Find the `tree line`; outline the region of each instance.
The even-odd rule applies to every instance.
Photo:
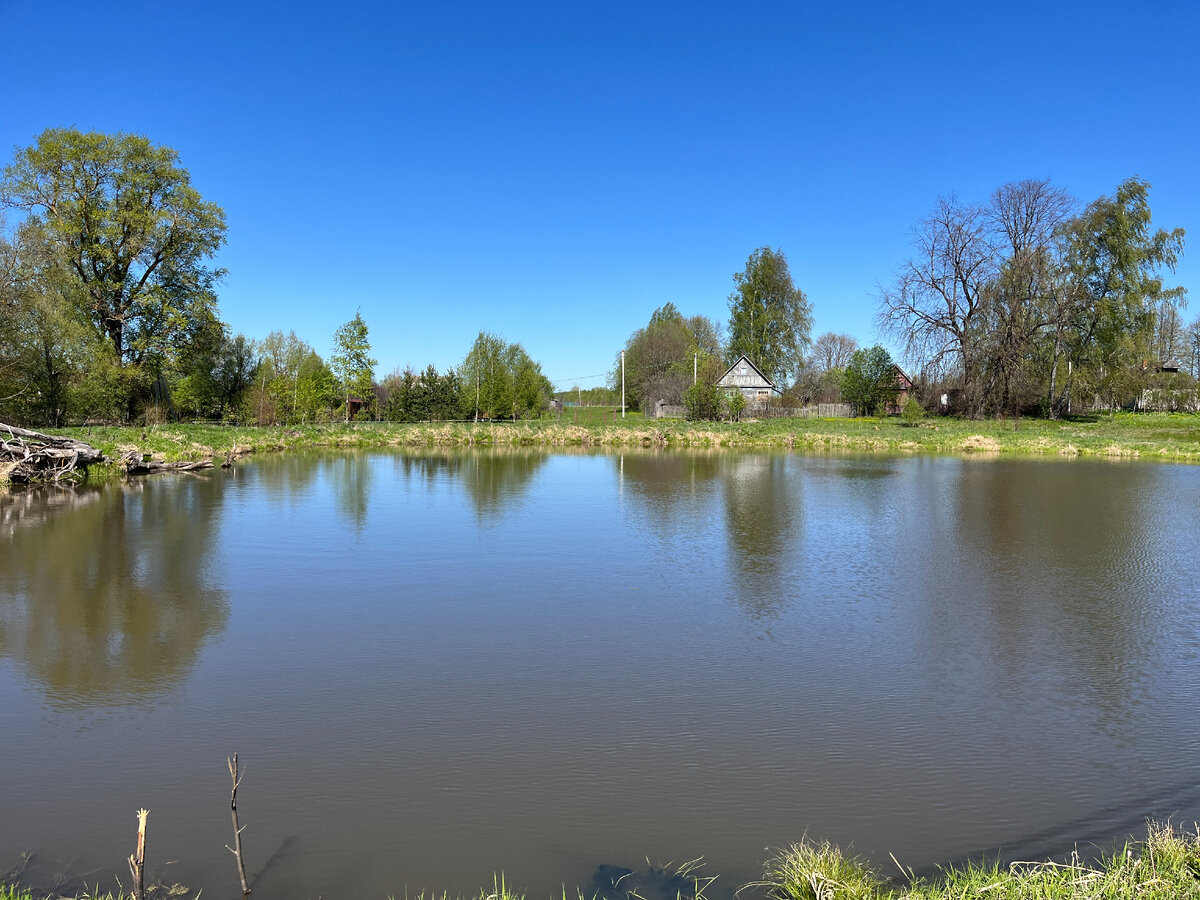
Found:
[[[257,341],[231,331],[218,315],[217,287],[225,273],[210,262],[227,237],[224,211],[201,197],[175,151],[137,135],[86,133],[73,129],[47,129],[0,173],[0,210],[14,216],[12,227],[0,227],[0,421],[53,426],[82,421],[154,422],[173,418],[212,419],[268,424],[376,418],[399,420],[529,417],[546,406],[552,387],[523,347],[482,331],[457,370],[399,369],[377,382],[367,323],[359,313],[337,330],[328,360],[293,332],[276,331]]]
[[[338,329],[328,361],[293,332],[276,331],[257,341],[232,332],[218,316],[217,287],[225,273],[210,263],[227,236],[223,209],[201,197],[174,151],[138,136],[49,129],[16,155],[0,176],[0,208],[15,220],[0,230],[0,419],[16,423],[52,426],[87,420],[134,422],[187,418],[286,423],[358,418],[423,419],[518,419],[541,414],[554,389],[522,345],[481,330],[458,366],[443,372],[404,367],[377,381],[367,325],[359,313]],[[1153,226],[1147,182],[1131,177],[1109,195],[1082,206],[1050,181],[1029,180],[1003,185],[981,204],[943,197],[914,230],[914,251],[892,283],[880,289],[877,327],[899,347],[925,405],[974,416],[1040,413],[1050,416],[1127,404],[1150,390],[1192,392],[1200,369],[1200,320],[1184,326],[1185,290],[1163,281],[1183,253],[1184,231]],[[812,306],[794,282],[783,250],[763,245],[732,278],[728,321],[684,315],[672,301],[658,307],[619,352],[606,389],[593,389],[590,400],[616,402],[623,381],[629,406],[648,410],[658,401],[685,406],[693,416],[736,415],[714,386],[725,369],[744,354],[784,392],[786,405],[848,401],[863,411],[885,407],[894,381],[891,357],[880,344],[864,348],[850,335],[826,333],[811,341]]]
[[[1185,330],[1180,313],[1186,302],[1185,289],[1164,284],[1163,269],[1173,271],[1184,247],[1184,229],[1160,229],[1152,225],[1148,183],[1135,177],[1122,182],[1112,196],[1102,196],[1081,208],[1064,190],[1043,179],[1004,184],[983,204],[943,198],[914,231],[914,255],[905,261],[895,281],[881,291],[878,325],[901,345],[929,391],[950,398],[968,416],[1040,413],[1053,417],[1084,409],[1113,408],[1130,403],[1150,386],[1191,386],[1200,349],[1200,323]],[[1175,371],[1191,367],[1192,375]]]
[[[970,416],[1036,414],[1054,417],[1073,412],[1131,405],[1152,394],[1186,397],[1195,409],[1200,368],[1200,318],[1184,326],[1185,289],[1165,284],[1163,271],[1173,271],[1184,247],[1184,231],[1153,226],[1147,182],[1131,177],[1113,193],[1083,206],[1047,180],[1027,180],[1001,186],[982,204],[942,198],[914,230],[914,254],[904,262],[894,282],[880,290],[877,323],[880,334],[900,347],[915,390],[927,408]],[[852,336],[827,332],[811,342],[812,306],[793,282],[784,252],[765,246],[752,252],[743,270],[734,274],[727,324],[681,314],[671,302],[654,311],[647,325],[634,331],[625,344],[626,387],[633,404],[647,410],[657,400],[684,405],[690,416],[709,417],[730,413],[713,385],[724,369],[744,353],[774,382],[788,406],[847,401],[862,413],[889,407],[900,383],[894,360],[881,344],[863,348]]]

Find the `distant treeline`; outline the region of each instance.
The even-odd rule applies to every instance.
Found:
[[[682,313],[669,301],[629,336],[605,387],[554,391],[523,346],[482,330],[458,366],[448,371],[401,369],[377,380],[366,321],[359,314],[337,330],[328,360],[292,332],[275,331],[258,341],[232,332],[218,315],[217,288],[225,273],[209,264],[226,239],[224,210],[201,197],[174,151],[140,136],[49,129],[16,154],[0,176],[0,206],[16,217],[0,224],[0,421],[36,427],[82,422],[143,422],[196,419],[277,424],[359,419],[425,420],[527,418],[542,414],[552,397],[587,405],[617,406],[623,395],[630,409],[684,404],[689,390],[695,415],[712,415],[722,407],[711,386],[742,353],[797,405],[863,400],[843,395],[878,348],[863,350],[850,335],[827,333],[812,342],[812,305],[793,280],[783,250],[760,246],[733,277],[728,323]],[[1195,410],[1200,403],[1200,319],[1184,325],[1185,290],[1163,282],[1183,252],[1184,232],[1153,227],[1146,183],[1134,177],[1085,207],[1045,180],[1002,185],[983,204],[941,199],[915,230],[914,253],[881,296],[877,325],[900,346],[914,396],[927,407],[975,416],[1068,412],[1124,406]]]

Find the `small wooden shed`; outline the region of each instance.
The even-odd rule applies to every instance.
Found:
[[[778,396],[782,393],[767,376],[746,356],[742,354],[717,382],[716,386],[728,391],[738,390],[742,392],[748,403],[761,403],[774,396]]]

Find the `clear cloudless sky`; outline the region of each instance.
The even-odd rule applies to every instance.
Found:
[[[663,302],[725,321],[733,275],[757,246],[781,248],[814,309],[814,336],[830,329],[874,343],[877,284],[888,283],[909,251],[910,230],[942,194],[980,201],[1008,180],[1048,177],[1084,202],[1109,193],[1127,176],[1147,178],[1156,225],[1186,228],[1193,243],[1171,283],[1195,289],[1200,264],[1200,2],[729,2],[312,2],[0,1],[0,153],[29,144],[48,126],[139,133],[176,149],[202,195],[224,207],[229,223],[219,310],[233,330],[255,338],[289,328],[327,355],[335,329],[360,310],[368,324],[380,377],[399,364],[456,366],[481,328],[522,343],[559,387],[600,385],[627,337]]]

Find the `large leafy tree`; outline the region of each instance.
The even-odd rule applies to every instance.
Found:
[[[699,314],[685,319],[673,303],[668,302],[653,312],[647,325],[635,331],[626,342],[624,380],[627,397],[631,405],[648,411],[658,399],[674,405],[684,402],[681,395],[699,373],[704,379],[713,380],[720,375],[719,357],[722,351],[720,330],[710,319]],[[621,385],[621,357],[618,353],[610,379],[611,388],[619,392]]]
[[[729,296],[730,316],[729,339],[725,357],[731,363],[744,353],[763,372],[780,384],[794,380],[803,368],[805,352],[809,346],[812,321],[811,307],[804,293],[794,285],[786,256],[781,251],[762,246],[751,254],[744,270],[734,275],[735,290]]]
[[[373,395],[373,373],[376,360],[370,356],[370,345],[368,328],[359,311],[355,317],[340,327],[335,334],[335,347],[329,364],[341,385],[345,401],[345,419],[349,421],[352,398],[360,399],[366,404]]]
[[[225,218],[220,206],[202,199],[174,150],[137,135],[86,133],[73,129],[47,129],[29,147],[19,150],[0,180],[0,203],[27,214],[27,224],[40,230],[50,250],[62,295],[108,344],[117,368],[161,370],[162,362],[176,352],[216,309],[215,284],[223,273],[207,264],[225,240]],[[126,374],[128,385],[139,379]]]
[[[853,404],[859,415],[873,415],[882,407],[894,400],[898,392],[898,385],[893,361],[887,350],[878,344],[869,348],[857,350],[852,355],[841,376],[841,389],[843,401]]]
[[[1184,248],[1184,229],[1153,228],[1148,196],[1149,184],[1137,177],[1121,182],[1114,195],[1098,198],[1066,226],[1066,278],[1074,288],[1067,314],[1070,323],[1066,343],[1072,365],[1065,396],[1073,389],[1089,393],[1113,407],[1136,388],[1136,376],[1142,360],[1152,355],[1156,319],[1186,302],[1186,291],[1182,286],[1167,287],[1162,276],[1163,267],[1173,271]]]

